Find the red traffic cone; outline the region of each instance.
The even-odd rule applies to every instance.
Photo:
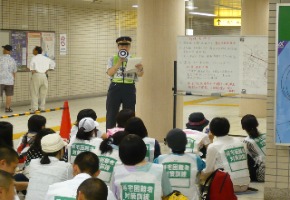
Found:
[[[62,117],[61,125],[60,130],[60,136],[65,139],[69,140],[70,133],[71,129],[71,121],[69,108],[68,103],[68,101],[65,101],[64,103]]]

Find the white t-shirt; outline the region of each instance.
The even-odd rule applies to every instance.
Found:
[[[55,200],[57,196],[60,199],[73,198],[75,199],[76,198],[77,190],[80,184],[87,179],[92,177],[88,174],[84,173],[79,173],[81,174],[76,175],[73,179],[62,182],[57,183],[50,185],[47,193],[46,194],[45,200]],[[108,195],[107,200],[115,200],[115,198],[111,190],[108,187]]]
[[[48,164],[42,164],[40,163],[40,159],[32,159],[30,163],[30,167],[29,171],[30,177],[28,186],[27,191],[26,200],[44,200],[46,194],[48,189],[49,185],[59,182],[65,181],[70,179],[73,177],[72,166],[70,163],[67,163],[63,161],[61,161],[54,157],[49,157],[49,158],[51,162]]]
[[[44,73],[48,70],[50,69],[54,69],[55,67],[55,62],[49,58],[41,54],[37,54],[37,55],[32,57],[29,67],[30,70],[35,70],[39,73]]]
[[[242,142],[235,138],[225,135],[227,136],[216,137],[213,143],[208,146],[207,152],[206,163],[206,168],[202,171],[205,173],[209,173],[219,168],[223,168],[226,173],[227,171],[230,175],[234,186],[235,185],[249,185],[250,181],[249,173],[247,163],[247,158],[246,151]]]

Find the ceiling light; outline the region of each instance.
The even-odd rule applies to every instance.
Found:
[[[138,8],[138,5],[132,5],[133,8]]]
[[[210,16],[212,17],[217,15],[208,13],[196,12],[189,12],[189,14],[196,15],[209,16]]]
[[[186,6],[186,8],[190,10],[197,9],[199,7],[190,6]]]

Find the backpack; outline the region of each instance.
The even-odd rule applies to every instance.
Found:
[[[207,178],[202,188],[201,194],[202,200],[237,200],[237,198],[234,192],[233,184],[230,177],[229,173],[223,171],[223,169],[217,169]],[[206,190],[207,187],[207,192]]]
[[[189,200],[189,199],[178,191],[176,190],[175,190],[168,195],[162,198],[162,200]]]

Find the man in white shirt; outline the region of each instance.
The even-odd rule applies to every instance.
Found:
[[[6,46],[2,46],[3,50],[3,56],[0,57],[0,79],[1,89],[0,87],[1,96],[2,96],[4,91],[5,91],[6,99],[6,103],[5,112],[13,112],[13,111],[10,107],[11,105],[12,97],[14,93],[15,73],[16,75],[17,69],[16,63],[15,61],[10,55],[10,54],[12,50],[12,46],[8,45],[4,45]]]
[[[99,167],[99,159],[97,155],[91,152],[86,151],[79,154],[78,155],[75,160],[73,166],[73,172],[74,178],[70,180],[50,185],[48,191],[46,195],[45,200],[53,200],[58,199],[56,200],[69,199],[76,199],[77,191],[78,188],[83,181],[92,177],[96,177],[98,176],[100,172]],[[113,194],[109,189],[107,199],[110,200],[116,200]]]
[[[45,110],[45,102],[47,94],[48,88],[48,80],[46,74],[48,70],[53,70],[55,67],[55,62],[49,58],[45,56],[42,55],[42,48],[37,46],[33,49],[33,54],[35,55],[31,60],[29,68],[32,73],[31,84],[30,88],[31,96],[31,111],[34,112],[39,109],[41,110]],[[40,99],[40,103],[38,106],[38,97]]]

